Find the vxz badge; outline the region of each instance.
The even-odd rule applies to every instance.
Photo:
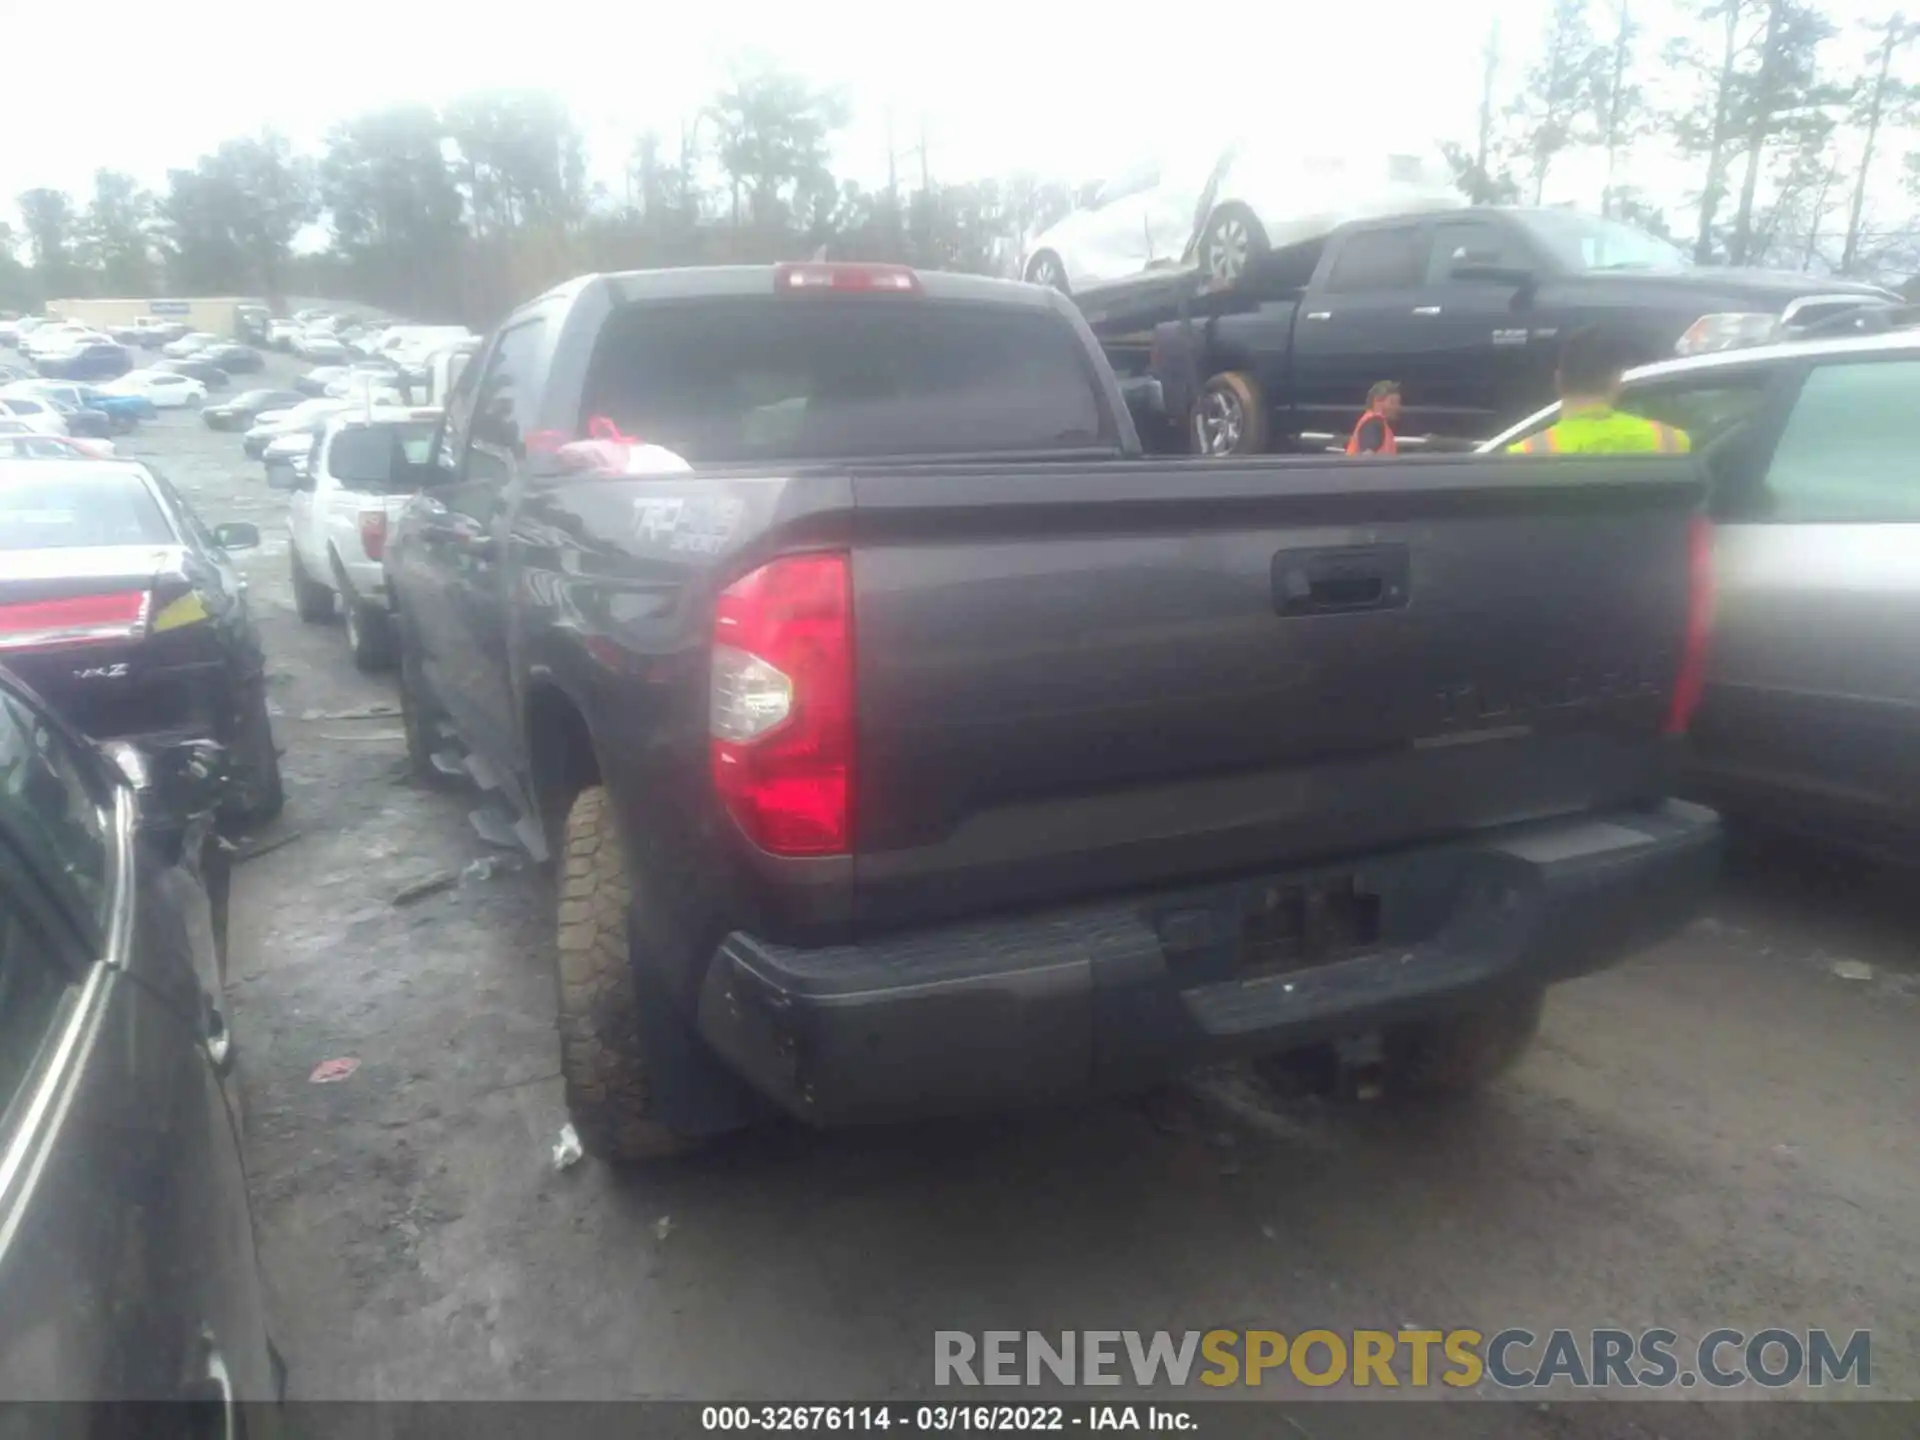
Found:
[[[124,678],[129,672],[128,662],[118,662],[109,665],[76,669],[72,672],[75,679],[84,680]]]

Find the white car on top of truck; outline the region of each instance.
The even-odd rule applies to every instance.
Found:
[[[408,493],[394,488],[390,477],[406,469],[394,462],[402,454],[409,465],[425,465],[440,414],[438,409],[391,406],[352,409],[329,418],[316,435],[303,467],[269,469],[269,485],[291,491],[288,516],[292,578],[297,613],[304,622],[319,623],[331,618],[338,596],[352,658],[361,670],[380,670],[390,663],[392,645],[383,562],[387,530],[407,501]]]

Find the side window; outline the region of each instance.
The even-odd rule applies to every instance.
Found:
[[[501,332],[485,363],[470,399],[471,408],[468,468],[473,479],[504,480],[512,463],[524,456],[523,436],[532,419],[544,322],[537,319],[519,323]]]
[[[1675,427],[1686,432],[1696,454],[1717,444],[1756,414],[1767,391],[1768,373],[1749,370],[1741,374],[1721,374],[1701,378],[1690,385],[1674,383],[1629,391],[1619,407],[1630,413]]]
[[[17,852],[85,936],[97,943],[104,930],[110,886],[110,793],[97,769],[56,729],[11,692],[0,689],[0,825]]]
[[[1766,479],[1760,518],[1785,521],[1920,523],[1920,483],[1916,483],[1910,447],[1910,407],[1920,384],[1920,360],[1821,363],[1809,373],[1776,446]]]
[[[1451,273],[1455,266],[1476,265],[1518,268],[1526,266],[1531,262],[1522,245],[1500,227],[1483,220],[1442,221],[1437,225],[1429,261],[1427,280],[1430,285],[1473,283],[1454,280]]]
[[[1326,288],[1334,294],[1417,288],[1424,272],[1426,255],[1419,227],[1409,226],[1358,232],[1348,236],[1336,259]]]
[[[434,459],[435,468],[447,475],[455,474],[471,423],[478,386],[479,371],[477,354],[465,357],[449,367],[448,391],[444,399],[444,418]]]

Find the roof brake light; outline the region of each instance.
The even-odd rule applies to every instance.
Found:
[[[859,264],[828,262],[788,262],[774,266],[775,290],[785,293],[819,292],[920,293],[921,285],[915,270],[907,266],[887,264]]]

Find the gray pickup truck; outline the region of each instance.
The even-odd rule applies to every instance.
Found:
[[[1094,336],[1067,300],[1033,286],[884,267],[810,264],[588,276],[524,304],[491,336],[451,397],[435,453],[386,548],[410,749],[423,778],[465,771],[491,790],[530,852],[556,861],[559,1019],[567,1094],[582,1140],[605,1157],[651,1157],[777,1111],[823,1125],[1128,1092],[1213,1058],[1321,1052],[1366,1070],[1389,1093],[1475,1085],[1522,1050],[1549,984],[1613,963],[1681,926],[1713,880],[1719,841],[1713,814],[1668,798],[1673,753],[1698,688],[1705,608],[1700,481],[1685,459],[1155,460],[1144,456]]]

